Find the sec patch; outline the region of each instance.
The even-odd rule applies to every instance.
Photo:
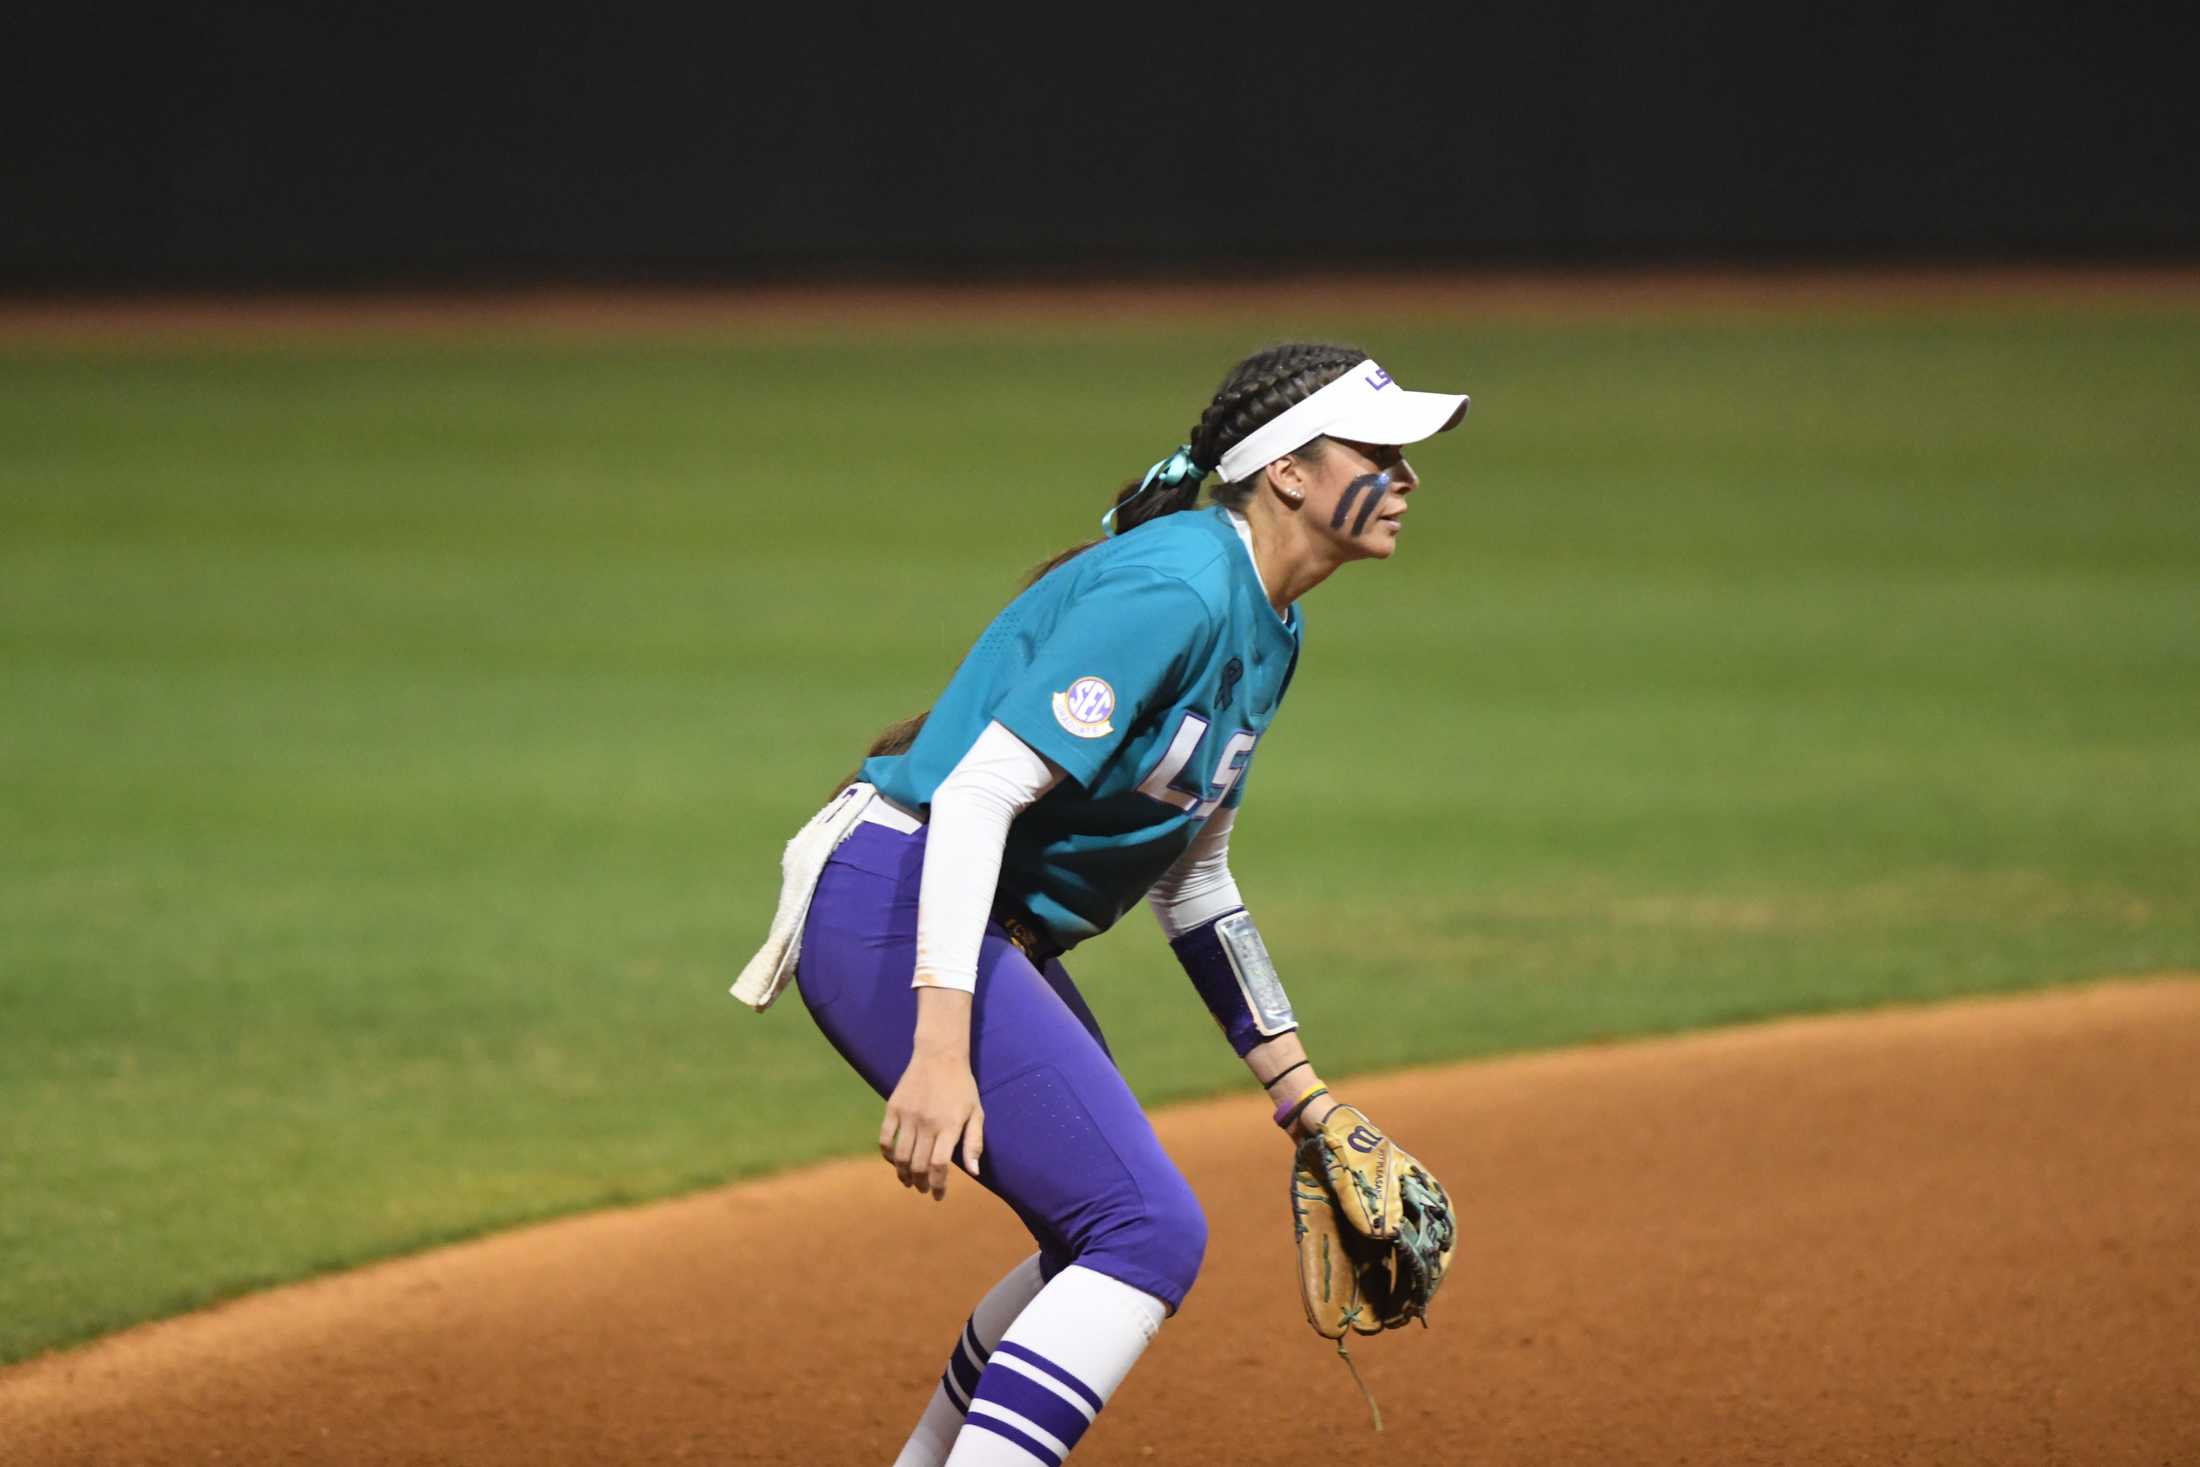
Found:
[[[1052,710],[1059,724],[1074,737],[1091,739],[1107,736],[1114,731],[1111,719],[1116,707],[1116,698],[1111,686],[1099,677],[1086,676],[1075,680],[1067,689],[1053,693]]]

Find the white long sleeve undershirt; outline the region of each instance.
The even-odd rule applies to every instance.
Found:
[[[926,850],[920,879],[914,987],[934,986],[974,993],[980,950],[994,900],[1006,840],[1013,820],[1063,779],[1063,772],[998,722],[991,722],[935,791],[931,800]]]
[[[1245,906],[1227,860],[1229,835],[1237,811],[1225,808],[1212,814],[1187,849],[1150,890],[1147,900],[1165,936],[1172,941],[1198,926]]]
[[[1014,819],[1063,780],[1064,772],[998,722],[991,722],[933,794],[920,886],[914,986],[937,986],[973,993],[984,932],[990,917],[1006,840]],[[1148,904],[1169,940],[1245,905],[1228,864],[1228,842],[1236,811],[1222,808],[1209,818],[1188,848],[1148,892]]]

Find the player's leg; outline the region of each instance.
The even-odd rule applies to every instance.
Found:
[[[955,1461],[1051,1461],[1072,1446],[1195,1278],[1205,1243],[1205,1217],[1112,1063],[1068,977],[1052,964],[1044,977],[995,929],[983,944],[972,1018],[972,1061],[988,1123],[982,1181],[1016,1209],[1048,1255],[1050,1282],[1012,1324],[981,1375]],[[921,868],[922,839],[864,829],[852,836],[821,883],[804,940],[801,981],[805,999],[825,1034],[880,1095],[888,1094],[908,1060],[916,1003],[907,983],[914,952],[915,880]]]
[[[980,1085],[987,1116],[985,1180],[1043,1235],[1057,1236],[1070,1260],[1010,1325],[978,1383],[949,1467],[1059,1462],[1077,1443],[1191,1286],[1205,1250],[1206,1223],[1195,1196],[1165,1152],[1109,1056],[1091,1015],[1058,963],[1039,976],[1004,939],[997,967],[981,966],[982,1036],[995,1036],[1006,1052],[990,1056]],[[1048,1036],[1040,1047],[1015,1038],[1037,1031]]]
[[[967,1419],[947,1461],[949,1467],[1059,1467],[1108,1402],[1159,1329],[1168,1311],[1161,1299],[1082,1265],[1071,1265],[1053,1279],[1011,1325],[980,1378]]]
[[[981,943],[970,1035],[972,1069],[986,1113],[986,1143],[981,1181],[1017,1210],[1045,1254],[1077,1263],[1156,1296],[1173,1312],[1197,1274],[1205,1243],[1205,1216],[1108,1054],[1088,1011],[1060,963],[1041,974],[995,925]],[[909,1063],[916,1013],[913,972],[917,892],[925,837],[862,824],[829,863],[812,902],[798,972],[801,993],[821,1031],[878,1094],[888,1096]]]
[[[922,838],[860,825],[836,855],[811,904],[799,973],[800,991],[827,1037],[857,1071],[883,1095],[906,1064],[915,1005],[907,990],[912,964],[916,882],[921,872]],[[1022,1216],[1044,1251],[1025,1257],[988,1291],[958,1331],[923,1413],[895,1460],[895,1467],[939,1467],[951,1451],[984,1368],[1011,1322],[1069,1259],[1041,1218]]]
[[[895,1467],[937,1467],[945,1461],[964,1422],[981,1375],[1007,1328],[1045,1285],[1041,1256],[1035,1252],[1016,1266],[987,1293],[967,1319],[922,1417],[895,1460]]]
[[[973,1056],[988,1125],[982,1181],[1011,1204],[1044,1246],[1046,1285],[1005,1330],[969,1391],[966,1417],[949,1464],[1058,1462],[1074,1447],[1194,1281],[1204,1250],[1206,1227],[1199,1206],[1100,1044],[1065,1000],[1005,939],[988,938],[982,953],[973,1021]],[[863,1030],[906,1034],[914,1019],[913,999],[892,1023],[847,1025],[845,989],[841,1001],[821,1006],[820,1024],[851,1055],[877,1052]],[[891,1090],[896,1063],[906,1063],[907,1038],[901,1038],[899,1059],[859,1063],[882,1094]],[[945,1425],[945,1409],[928,1412],[934,1426]]]

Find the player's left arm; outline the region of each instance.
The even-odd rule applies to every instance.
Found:
[[[1228,841],[1237,810],[1225,807],[1211,816],[1191,845],[1148,894],[1148,902],[1185,971],[1249,1072],[1268,1091],[1279,1119],[1295,1136],[1314,1130],[1333,1105],[1305,1049],[1287,995],[1228,865]]]
[[[1149,892],[1149,902],[1187,973],[1249,1070],[1268,1092],[1278,1124],[1292,1141],[1291,1195],[1302,1298],[1309,1324],[1323,1337],[1341,1342],[1348,1331],[1371,1334],[1421,1318],[1451,1264],[1457,1233],[1450,1197],[1431,1172],[1358,1110],[1330,1095],[1307,1055],[1279,979],[1227,866],[1227,846],[1235,808],[1218,809],[1187,851]]]

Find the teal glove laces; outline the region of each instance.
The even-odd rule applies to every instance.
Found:
[[[1178,488],[1188,481],[1196,486],[1211,471],[1198,465],[1192,458],[1190,444],[1183,444],[1168,457],[1150,467],[1137,489],[1103,516],[1100,522],[1105,537],[1116,534],[1115,520],[1119,511],[1142,496],[1157,482],[1166,488]]]

